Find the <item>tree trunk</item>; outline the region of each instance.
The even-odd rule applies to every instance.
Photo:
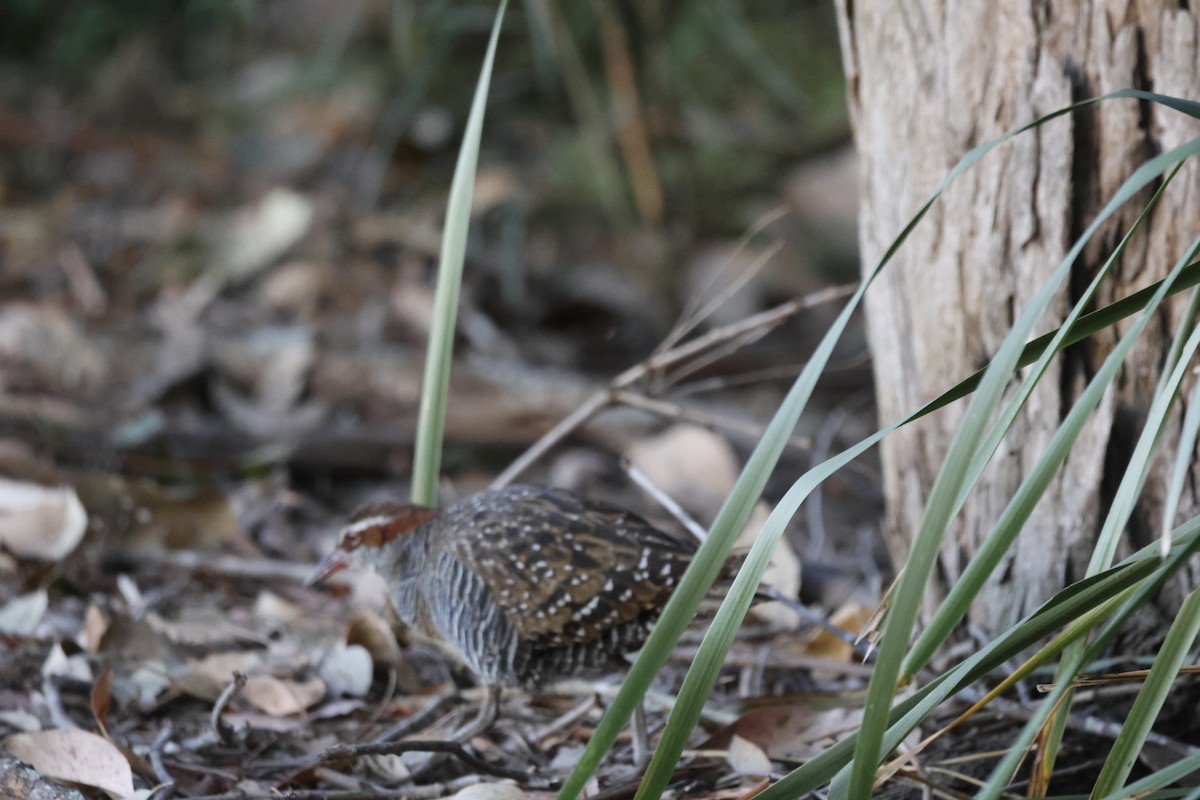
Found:
[[[861,250],[868,269],[957,161],[973,146],[1074,101],[1122,88],[1135,87],[1194,100],[1200,99],[1199,15],[1186,1],[1021,3],[1010,0],[898,0],[889,4],[837,0],[852,119],[862,164]],[[1058,119],[995,150],[962,175],[931,211],[867,295],[867,317],[881,418],[885,423],[923,404],[987,362],[1019,313],[1122,181],[1143,161],[1198,134],[1197,121],[1156,105],[1116,99]],[[1003,630],[1062,586],[1081,577],[1105,511],[1144,418],[1169,339],[1184,307],[1177,299],[1153,321],[1009,555],[972,611],[971,621],[992,632]],[[1118,335],[1112,332],[1058,357],[945,540],[929,602],[934,603],[958,576]],[[883,445],[889,545],[901,561],[918,526],[936,472],[967,406],[962,401],[893,435]],[[1200,181],[1195,163],[1180,175],[1099,295],[1101,306],[1161,278],[1200,231]],[[1140,546],[1156,537],[1181,413],[1164,439],[1169,457],[1159,459],[1124,539],[1129,547]],[[1043,331],[1054,326],[1139,211],[1136,200],[1120,213],[1085,252]],[[1179,514],[1196,515],[1198,468]]]

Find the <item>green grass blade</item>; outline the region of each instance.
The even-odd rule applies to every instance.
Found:
[[[1142,798],[1149,800],[1156,796],[1151,793],[1189,776],[1200,770],[1200,754],[1193,754],[1180,760],[1104,797],[1104,800],[1128,800],[1128,798]],[[1178,800],[1200,800],[1200,786],[1191,792],[1184,794],[1175,791],[1169,795]]]
[[[662,665],[718,573],[734,537],[744,523],[780,453],[784,440],[794,426],[812,388],[806,384],[818,374],[829,354],[825,351],[819,359],[816,355],[799,378],[768,427],[721,510],[709,534],[622,687],[594,733],[577,766],[562,787],[560,798],[578,797]],[[862,292],[889,260],[947,185],[979,158],[1009,138],[1049,120],[1095,102],[1121,97],[1134,97],[1153,100],[1160,96],[1132,90],[1124,90],[1067,107],[976,148],[959,162],[927,202],[908,223],[843,312],[844,316],[856,305]],[[665,769],[679,757],[660,745],[637,797],[644,799],[660,796],[669,772]],[[818,354],[842,332],[836,324],[818,349]],[[1200,106],[1166,98],[1168,105],[1179,104],[1200,114]],[[714,649],[723,642],[725,634],[719,631],[712,640]],[[712,668],[701,665],[699,656],[692,669],[707,672]],[[682,701],[677,706],[699,707]],[[697,676],[693,686],[705,683]],[[758,563],[752,552],[751,562]]]
[[[893,242],[825,336],[757,446],[696,559],[673,596],[616,699],[595,732],[583,758],[560,793],[560,798],[576,797],[623,725],[695,612],[754,503],[760,495],[767,476],[777,461],[786,437],[794,427],[816,381],[861,296],[952,180],[985,154],[1019,132],[1014,132],[976,147],[959,162]],[[717,670],[745,613],[751,586],[757,587],[768,556],[767,537],[760,536],[741,572],[748,575],[725,602],[712,628],[685,679],[686,695],[682,693],[637,793],[637,800],[660,797],[715,678]],[[744,510],[735,529],[723,525],[724,510],[735,504]],[[698,573],[693,586],[688,584],[693,572]],[[643,662],[654,672],[642,673]],[[772,526],[772,530],[786,523],[786,518]],[[698,563],[711,558],[715,563]],[[660,642],[655,639],[665,630]],[[1065,109],[1050,116],[1067,113]]]
[[[1116,551],[1120,535],[1132,513],[1149,470],[1151,460],[1159,445],[1182,373],[1177,369],[1171,369],[1172,376],[1165,375],[1161,378],[1140,437],[1116,491],[1095,544],[1087,570],[1093,572],[1102,569],[1110,563]],[[1066,725],[1066,713],[1055,718],[1044,742],[1045,755],[1041,767],[1045,772],[1052,770]],[[1172,283],[1200,246],[1199,237],[1156,291],[1143,313],[1150,313],[1165,299]],[[1079,665],[1076,652],[1070,652],[1055,676],[1058,683],[1066,684],[1074,679]],[[1199,137],[1171,152],[1190,151],[1186,158],[1196,154],[1200,141]],[[1173,346],[1172,351],[1178,359],[1177,348]],[[1063,707],[1069,707],[1069,700]]]
[[[998,798],[1022,759],[1024,754],[1064,693],[1071,692],[1071,684],[1078,676],[1084,665],[1099,657],[1130,617],[1160,591],[1167,579],[1178,571],[1200,546],[1200,536],[1193,532],[1200,531],[1200,518],[1194,518],[1178,530],[1176,541],[1168,558],[1159,561],[1159,566],[1137,585],[1136,590],[1087,647],[1073,646],[1069,648],[1057,673],[1055,690],[1046,698],[1015,740],[1010,750],[995,767],[987,782],[977,795],[982,800]],[[1140,549],[1136,557],[1144,563],[1148,559],[1159,560],[1156,543]]]
[[[902,683],[912,679],[950,635],[967,613],[970,606],[1015,540],[1038,502],[1064,462],[1075,442],[1149,320],[1149,314],[1143,314],[1131,329],[1125,333],[1075,403],[1041,456],[1022,483],[905,658],[902,668]],[[1060,350],[1077,318],[1131,238],[1150,213],[1177,172],[1178,166],[1158,190],[1088,287],[1046,348],[976,455],[968,483],[973,484],[1040,379],[1054,354]],[[965,500],[965,493],[958,497],[959,509]]]
[[[820,483],[880,440],[897,426],[890,426],[852,448],[812,469],[793,485],[772,511],[704,637],[680,690],[678,698],[636,798],[659,796],[669,778],[718,676],[725,655],[728,651],[752,602],[775,547],[782,536],[788,523],[802,502]]]
[[[708,564],[693,563],[618,695],[596,731],[581,761],[560,794],[561,798],[576,797],[608,749],[644,691],[669,654],[670,649],[694,613],[703,594],[695,594],[701,589],[706,592],[720,565],[720,561]],[[744,504],[747,513],[765,483],[765,472],[752,496],[744,496],[742,479],[760,470],[773,468],[783,441],[770,443],[775,453],[768,464],[755,460],[767,439],[779,434],[770,430],[785,414],[790,421],[781,430],[785,436],[794,426],[803,405],[793,403],[794,395],[802,389],[805,403],[812,386],[800,386],[816,379],[844,325],[845,316],[856,306],[862,293],[884,267],[948,185],[978,159],[1007,140],[1046,121],[1103,98],[1095,98],[1058,111],[978,146],[961,159],[893,242],[826,336],[764,435],[725,505]],[[737,593],[724,601],[730,612],[714,621],[713,626],[721,625],[704,643],[710,647],[698,655],[685,681],[688,695],[682,694],[637,794],[637,800],[660,797],[685,741],[698,714],[702,698],[708,694],[717,671],[714,665],[722,661],[734,630],[744,616],[747,586],[761,579],[761,572],[748,577]],[[722,528],[723,510],[696,559],[725,557],[736,531]],[[761,535],[745,566],[765,564],[766,538]],[[1012,360],[1020,355],[1020,343],[1013,346]],[[699,573],[694,586],[687,585],[693,572]],[[643,664],[647,670],[653,665],[654,672],[642,674]],[[660,641],[656,641],[660,631],[666,631]],[[712,544],[712,552],[703,553]],[[1124,96],[1119,93],[1105,97]]]
[[[1120,533],[1124,530],[1139,496],[1168,420],[1170,410],[1191,353],[1187,352],[1174,366],[1159,387],[1147,415],[1147,419],[1113,499],[1110,509],[1100,533],[1089,566],[1089,570],[1103,568],[1110,564],[1118,546]],[[1177,274],[1185,264],[1190,262],[1200,248],[1200,237],[1190,247],[1188,253],[1174,269],[1172,275]],[[1155,301],[1146,310],[1152,309],[1166,296],[1161,287]],[[1200,140],[1192,140],[1193,151],[1200,152]]]
[[[1182,526],[1175,532],[1174,552],[1180,556],[1172,565],[1162,562],[1153,546],[1147,546],[1104,574],[1085,579],[1062,590],[1019,624],[1014,626],[960,664],[896,705],[889,717],[888,742],[902,740],[938,705],[957,692],[1018,656],[1044,638],[1064,628],[1068,629],[1096,612],[1102,618],[1111,612],[1112,603],[1124,601],[1135,588],[1159,571],[1177,569],[1200,545],[1200,518]],[[850,761],[855,735],[832,747],[767,789],[759,796],[760,800],[786,800],[819,788]],[[1052,656],[1072,639],[1063,637],[1056,648],[1047,650],[1046,657]],[[1078,626],[1076,637],[1087,631],[1086,626]]]
[[[616,696],[592,736],[580,760],[558,794],[562,800],[578,796],[623,727],[690,621],[718,574],[737,534],[741,531],[808,400],[816,381],[863,294],[951,180],[1000,141],[982,145],[963,159],[901,232],[831,326],[764,432],[702,544]],[[639,799],[659,796],[670,773],[667,767],[674,763],[682,750],[673,753],[660,743],[637,794]],[[674,749],[681,730],[677,727],[663,731]],[[708,669],[697,659],[692,668]]]
[[[412,494],[413,503],[436,507],[454,336],[470,218],[470,210],[487,98],[498,40],[507,0],[501,0],[493,26],[479,80],[473,100],[449,193],[430,333],[423,378],[415,445]]]
[[[1165,552],[1170,542],[1169,537],[1188,475],[1192,464],[1192,457],[1200,430],[1200,381],[1193,388],[1191,401],[1187,407],[1176,450],[1176,457],[1168,490],[1163,515],[1161,541]],[[1200,307],[1200,293],[1194,295],[1185,319],[1185,324],[1194,324]]]
[[[1105,307],[1080,317],[1060,342],[1057,349],[1062,350],[1091,336],[1142,310],[1164,281],[1159,281]],[[913,419],[924,416],[974,392],[986,369],[986,365],[923,407]],[[1018,362],[1018,367],[1025,367],[1037,361],[1056,339],[1061,327],[1032,340],[1024,349]],[[1170,296],[1200,285],[1200,262],[1193,262],[1185,268],[1171,285],[1168,294]]]
[[[1200,631],[1200,590],[1194,590],[1184,601],[1161,646],[1148,675],[1112,747],[1092,792],[1095,799],[1122,789],[1137,758],[1188,653]]]
[[[559,797],[575,797],[591,774],[663,664],[709,590],[761,493],[835,346],[867,288],[869,279],[856,291],[824,337],[761,438],[697,554],[613,702],[594,734],[580,762]],[[685,700],[681,695],[636,796],[657,796],[663,788],[699,714],[703,701]],[[706,680],[716,680],[711,667],[724,659],[706,662],[698,656],[691,669],[706,672]],[[762,558],[752,552],[750,559]]]
[[[1178,384],[1178,378],[1173,379],[1165,374],[1169,369],[1161,377],[1146,421],[1109,508],[1093,549],[1087,572],[1094,572],[1111,563],[1117,548],[1120,534],[1124,529],[1132,513],[1149,472],[1151,461],[1159,446]],[[1065,712],[1054,719],[1044,742],[1044,756],[1041,768],[1045,773],[1052,770],[1066,725]],[[1187,255],[1182,259],[1155,294],[1147,310],[1151,310],[1163,301],[1171,283],[1200,246],[1198,238]],[[1078,665],[1073,653],[1069,653],[1064,665],[1056,672],[1056,680],[1061,683],[1067,683],[1074,679]],[[1200,138],[1181,147],[1194,149]],[[1177,348],[1173,344],[1171,351],[1178,357]],[[1069,708],[1069,699],[1063,708]]]
[[[984,375],[956,435],[927,502],[925,516],[911,548],[907,562],[893,592],[893,601],[884,623],[881,647],[869,691],[848,791],[849,798],[870,798],[875,769],[883,755],[881,750],[887,716],[924,589],[960,493],[964,490],[973,452],[978,448],[986,423],[1000,401],[1005,384],[1015,368],[1024,342],[1065,278],[1081,250],[1104,221],[1145,186],[1200,149],[1200,140],[1194,140],[1141,165],[1122,185],[1078,239],[1053,274],[1016,321]]]

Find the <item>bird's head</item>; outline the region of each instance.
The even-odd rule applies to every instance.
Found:
[[[346,568],[365,569],[380,572],[385,565],[399,556],[404,540],[436,515],[436,510],[428,507],[390,502],[384,502],[363,507],[353,514],[340,531],[337,547],[312,571],[307,581],[308,585],[320,583]]]

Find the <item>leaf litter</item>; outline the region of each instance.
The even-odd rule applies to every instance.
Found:
[[[26,131],[0,166],[5,210],[0,223],[0,787],[52,778],[78,787],[53,797],[193,797],[239,797],[396,787],[469,798],[544,797],[544,790],[505,783],[466,764],[445,758],[423,768],[410,754],[349,762],[321,760],[329,746],[384,737],[409,724],[420,738],[454,728],[476,701],[470,678],[434,643],[396,626],[379,586],[356,579],[319,591],[300,585],[308,567],[331,546],[340,519],[358,503],[405,493],[441,215],[444,164],[423,149],[452,146],[449,132],[403,142],[378,185],[358,184],[355,164],[373,163],[383,90],[339,74],[327,96],[303,92],[296,60],[259,54],[228,72],[229,83],[207,95],[176,75],[146,38],[112,53],[103,94],[79,96],[27,64],[22,81],[0,82],[0,137]],[[648,228],[628,236],[545,226],[536,212],[564,206],[537,163],[495,159],[481,168],[473,211],[486,246],[472,253],[448,423],[449,495],[475,491],[621,370],[651,353],[664,334],[673,300],[654,285],[649,253],[714,270],[757,263],[778,248],[709,234],[677,254],[676,233]],[[735,358],[718,358],[696,366],[704,391],[672,408],[654,407],[655,391],[688,386],[685,374],[651,374],[628,389],[645,403],[598,417],[524,477],[587,488],[678,529],[679,525],[619,474],[626,455],[703,524],[711,520],[767,410],[784,389],[768,381],[740,391],[737,372],[797,358],[795,344],[764,341]],[[824,740],[837,725],[794,714],[775,719],[772,738],[755,733],[756,699],[814,691],[813,662],[830,671],[834,707],[866,679],[837,644],[810,644],[792,616],[757,617],[733,652],[696,747],[717,730],[748,721],[716,751],[680,766],[679,793],[744,797],[779,760],[795,756],[805,736]],[[572,768],[614,685],[610,680],[508,697],[501,722],[471,743],[484,761],[550,780]],[[789,596],[838,607],[800,582],[800,571],[823,566],[854,585],[865,569],[853,543],[821,563],[803,563],[785,541],[770,581]],[[755,273],[741,313],[759,312],[774,294],[807,292],[781,264]],[[683,654],[663,675],[651,719],[660,722],[687,664]],[[622,743],[602,784],[617,791],[629,784],[629,745]],[[517,140],[558,135],[529,118],[510,130]],[[454,115],[428,102],[417,115],[428,122]],[[780,468],[790,474],[807,465],[798,448]],[[874,523],[878,503],[867,495],[862,518]],[[30,776],[9,755],[41,773]]]

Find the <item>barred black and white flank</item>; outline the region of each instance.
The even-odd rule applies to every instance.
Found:
[[[640,647],[694,553],[694,544],[671,537],[630,512],[556,488],[514,486],[476,494],[440,512],[425,507],[387,503],[358,510],[343,529],[339,547],[319,571],[322,577],[348,564],[375,570],[388,582],[396,612],[410,626],[447,642],[486,685],[532,688],[549,680],[601,673],[623,664],[621,656]]]

